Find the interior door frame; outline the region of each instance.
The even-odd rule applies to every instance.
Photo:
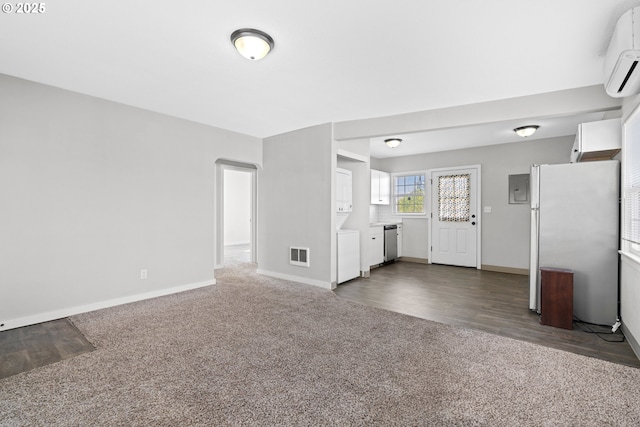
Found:
[[[428,264],[432,264],[432,246],[433,224],[433,214],[432,203],[434,195],[433,192],[432,177],[433,173],[444,172],[454,172],[465,169],[476,169],[476,182],[475,186],[476,196],[476,222],[478,226],[476,228],[476,269],[480,270],[482,266],[482,256],[481,249],[482,245],[481,238],[482,234],[481,229],[482,225],[481,180],[481,164],[470,165],[436,168],[428,169],[426,172],[429,180],[429,184],[426,192],[428,200],[427,207],[428,231]]]
[[[215,269],[224,268],[224,170],[234,170],[243,172],[247,172],[251,174],[251,188],[250,192],[251,206],[251,228],[250,233],[251,245],[251,262],[256,264],[257,260],[257,166],[229,160],[220,159],[216,161],[216,205],[215,212],[216,216],[215,227],[216,232],[215,259]]]

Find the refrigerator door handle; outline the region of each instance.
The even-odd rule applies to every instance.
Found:
[[[531,167],[530,184],[531,206],[532,209],[538,209],[540,200],[539,197],[539,193],[540,189],[539,185],[540,179],[540,165],[534,165]]]
[[[529,309],[539,312],[539,231],[539,211],[540,201],[539,197],[540,183],[540,165],[532,165],[531,170],[530,183],[531,205],[530,245],[530,250],[529,287],[530,285]]]
[[[529,305],[530,310],[539,311],[539,284],[538,286],[539,278],[539,260],[538,258],[539,254],[538,250],[539,238],[538,234],[539,220],[539,213],[538,209],[531,209],[531,230],[530,265],[529,284],[530,288]]]

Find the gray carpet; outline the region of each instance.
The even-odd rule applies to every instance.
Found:
[[[0,426],[75,425],[159,425],[176,426],[263,425],[324,426],[371,425],[604,426],[640,426],[640,370],[520,341],[398,314],[341,300],[328,291],[256,275],[249,268],[237,266],[218,274],[218,285],[72,317],[75,324],[98,349],[93,352],[0,380]]]

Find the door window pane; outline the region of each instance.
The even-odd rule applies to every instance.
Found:
[[[440,221],[457,222],[464,222],[469,221],[470,209],[470,174],[440,176],[438,179],[438,192],[439,210],[438,215]]]

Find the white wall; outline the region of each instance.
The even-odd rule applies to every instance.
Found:
[[[623,325],[623,330],[636,355],[640,358],[640,313],[638,309],[640,306],[640,263],[623,255],[620,267],[620,272],[621,288],[620,292],[621,306],[621,317]]]
[[[334,192],[335,151],[331,123],[316,126],[266,138],[263,145],[263,167],[258,174],[259,185],[258,198],[258,272],[272,276],[286,278],[327,288],[331,288],[333,262],[331,245],[335,243],[335,230],[333,226]],[[310,267],[289,265],[289,247],[310,248]]]
[[[226,168],[224,171],[224,176],[223,180],[224,184],[224,245],[238,245],[250,243],[251,229],[251,181],[252,177],[250,172],[245,172]]]
[[[508,175],[530,173],[530,164],[559,163],[567,163],[574,137],[565,137],[530,141],[524,140],[518,143],[504,144],[468,149],[375,160],[375,167],[392,173],[475,164],[482,164],[482,181],[481,198],[483,206],[491,206],[492,212],[481,216],[482,250],[482,265],[523,270],[528,270],[529,254],[530,210],[527,204],[512,205],[508,203]],[[405,224],[403,232],[405,256],[421,258],[425,256],[428,219],[403,219]]]
[[[413,258],[425,260],[429,259],[428,241],[429,229],[428,231],[429,224],[427,220],[423,218],[403,218],[403,251],[402,256],[406,258]]]
[[[354,153],[367,159],[369,159],[370,155],[370,142],[368,138],[363,139],[347,140],[338,141],[337,149],[344,150],[351,153]]]
[[[214,248],[215,160],[221,157],[257,164],[261,164],[262,152],[259,139],[7,76],[0,75],[0,196],[3,206],[0,210],[0,258],[3,262],[0,277],[0,324],[6,329],[61,317],[79,312],[182,289],[214,283]],[[148,279],[140,280],[140,269],[148,269]]]

